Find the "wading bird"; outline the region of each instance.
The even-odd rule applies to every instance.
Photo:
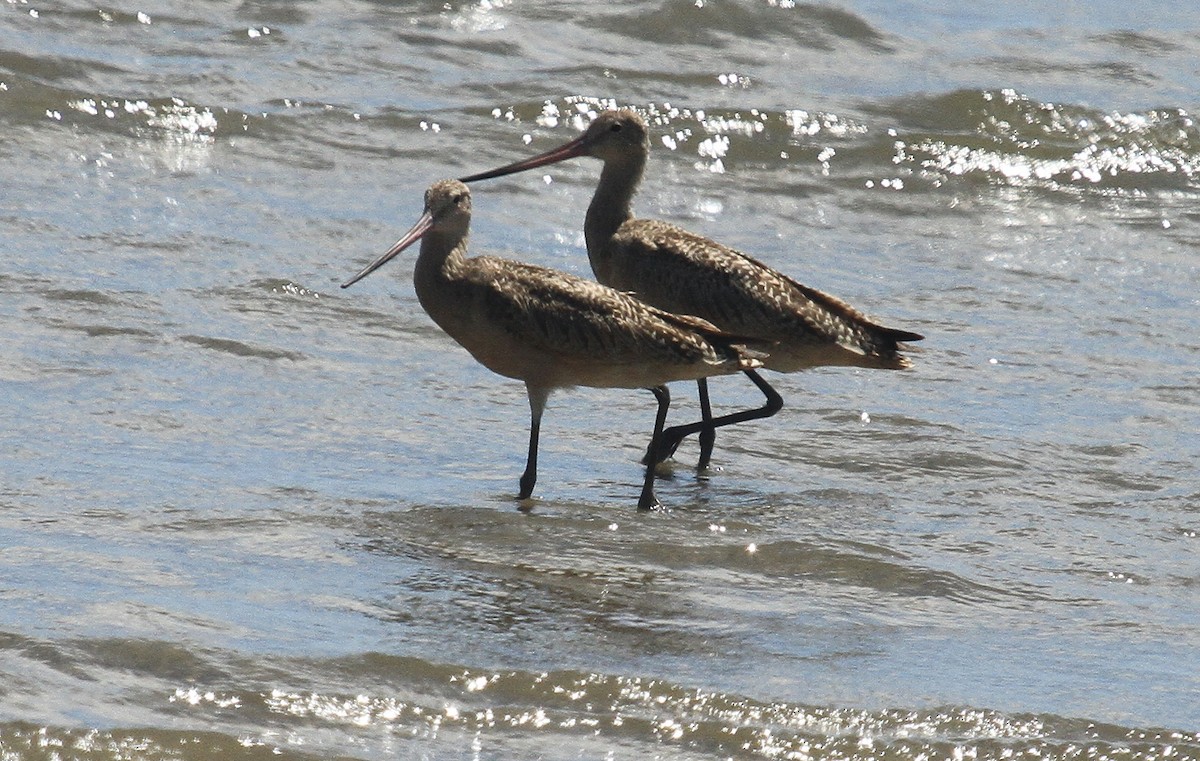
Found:
[[[891,369],[910,367],[898,343],[923,339],[920,334],[882,326],[840,299],[807,286],[738,251],[667,222],[635,218],[630,208],[650,153],[647,123],[632,109],[602,111],[578,138],[531,158],[462,178],[463,183],[493,178],[583,156],[597,158],[603,162],[600,180],[585,217],[585,240],[592,269],[601,283],[631,294],[665,311],[698,316],[733,334],[761,339],[773,343],[765,367],[785,373],[829,364]],[[700,432],[701,454],[698,467],[708,466],[715,437],[706,379],[698,378],[703,425],[671,428],[648,459],[670,457],[682,438],[695,429]],[[749,411],[745,420],[771,416],[782,404]]]
[[[549,394],[554,389],[572,386],[650,388],[659,405],[649,451],[654,454],[661,437],[670,399],[665,383],[744,371],[769,398],[775,393],[755,371],[765,355],[745,347],[746,341],[722,331],[703,319],[668,313],[596,282],[549,269],[489,256],[466,256],[472,202],[467,186],[453,179],[434,183],[426,193],[423,216],[390,249],[341,286],[346,289],[389,261],[416,241],[422,241],[414,272],[415,291],[422,306],[438,325],[482,364],[500,375],[524,381],[531,411],[530,434],[526,468],[520,480],[520,500],[529,498],[535,485],[540,422]],[[654,464],[661,458],[650,457],[638,507],[647,510],[658,504],[653,492]],[[717,426],[740,422],[743,418],[736,414],[714,420]]]

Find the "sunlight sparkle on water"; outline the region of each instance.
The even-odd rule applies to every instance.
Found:
[[[512,0],[481,0],[475,5],[464,9],[451,17],[449,26],[456,31],[474,34],[482,32],[491,32],[500,31],[506,28],[507,24],[502,14],[496,12],[509,5]],[[452,8],[448,3],[445,7],[447,12]]]
[[[210,109],[198,109],[177,98],[172,98],[172,103],[159,108],[147,107],[143,109],[148,117],[146,124],[181,136],[190,136],[200,139],[208,139],[218,129],[218,121]]]
[[[309,289],[292,282],[286,282],[271,288],[273,293],[282,293],[293,296],[308,297],[318,299],[322,296],[320,293]]]
[[[702,141],[696,149],[701,157],[712,159],[711,163],[697,162],[696,167],[705,168],[715,173],[724,173],[723,157],[727,154],[730,143],[729,137],[725,135],[716,135]]]
[[[156,128],[177,138],[201,141],[209,141],[218,128],[218,121],[215,114],[208,108],[199,109],[178,98],[172,98],[170,103],[154,106],[144,100],[80,98],[66,103],[70,108],[89,116],[102,116],[107,119],[114,119],[124,116],[130,116],[143,120],[146,126]],[[52,118],[61,119],[61,114],[55,110]]]
[[[467,678],[465,682],[466,689],[470,692],[477,692],[486,688],[489,682],[489,677],[482,675],[479,676]]]
[[[1190,734],[1125,730],[1088,725],[1086,732],[1069,724],[1049,726],[1039,717],[1012,716],[982,709],[885,710],[881,711],[796,705],[784,702],[762,702],[736,695],[687,687],[657,678],[569,672],[536,674],[512,672],[487,676],[451,675],[448,682],[462,687],[458,701],[444,695],[426,705],[367,694],[341,696],[273,690],[255,697],[267,710],[298,719],[311,719],[361,728],[377,727],[412,737],[436,737],[441,729],[452,726],[474,733],[543,730],[560,735],[578,733],[615,739],[643,732],[660,741],[704,747],[736,748],[751,758],[844,758],[859,761],[898,758],[1006,759],[1020,757],[1051,759],[1127,759],[1135,761],[1176,757],[1181,745],[1193,747],[1200,738]],[[191,686],[177,689],[169,700],[198,711],[259,709],[245,699]],[[489,684],[501,683],[502,705],[489,705],[481,690]],[[303,741],[302,732],[296,728],[296,740]]]
[[[866,125],[851,121],[845,120],[835,114],[817,113],[811,113],[805,110],[796,109],[784,112],[785,123],[789,126],[793,134],[799,136],[811,136],[823,132],[838,137],[843,137],[854,134],[864,134],[868,131]]]
[[[717,77],[720,84],[724,86],[738,86],[745,90],[751,86],[751,80],[744,75],[740,75],[736,73],[722,73]]]
[[[183,702],[195,707],[203,703],[208,703],[221,708],[240,707],[242,701],[236,696],[223,696],[219,697],[212,691],[201,691],[193,686],[187,689],[177,688],[172,696],[168,698],[169,702]]]
[[[536,119],[536,123],[542,126],[552,128],[556,127],[559,123],[560,111],[558,106],[548,100],[543,104],[542,111]]]
[[[1142,113],[1115,113],[1086,115],[1058,104],[1038,102],[1008,89],[980,94],[990,110],[980,120],[978,131],[987,143],[979,146],[966,140],[951,141],[941,137],[919,137],[910,141],[896,140],[893,163],[914,165],[931,177],[979,175],[997,177],[1014,186],[1096,185],[1120,180],[1133,174],[1160,177],[1166,182],[1174,175],[1191,184],[1200,173],[1200,135],[1191,116],[1181,109],[1154,110]]]

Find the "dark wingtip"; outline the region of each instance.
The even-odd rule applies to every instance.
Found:
[[[889,329],[889,338],[890,338],[898,342],[914,342],[924,340],[925,336],[912,332],[895,329]]]

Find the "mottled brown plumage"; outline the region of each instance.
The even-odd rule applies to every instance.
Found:
[[[580,156],[599,158],[604,162],[598,187],[588,208],[584,230],[590,262],[598,280],[665,310],[697,315],[730,332],[775,343],[765,367],[787,372],[825,365],[845,365],[898,369],[911,366],[901,352],[901,342],[922,340],[922,335],[881,325],[840,299],[804,285],[736,250],[666,222],[633,218],[631,203],[641,179],[649,151],[649,139],[645,121],[631,109],[601,112],[580,137],[546,153],[496,169],[463,178],[467,182],[501,176]],[[711,451],[711,437],[702,436],[701,466],[707,464]],[[710,418],[705,381],[699,380],[705,419]]]
[[[702,319],[668,313],[599,283],[541,267],[489,256],[466,257],[471,205],[469,190],[459,181],[447,180],[436,183],[426,193],[425,211],[418,223],[384,254],[342,286],[346,288],[385,264],[418,239],[423,240],[413,275],[418,300],[436,323],[486,367],[501,375],[525,381],[531,408],[530,456],[521,483],[521,499],[530,496],[536,479],[536,453],[540,417],[552,389],[579,385],[595,387],[652,388],[661,403],[651,449],[661,433],[669,402],[664,383],[743,371],[752,375],[764,356],[740,346],[740,340]],[[656,505],[652,491],[653,465],[647,467],[640,507]]]
[[[631,218],[621,224],[599,251],[600,267],[606,274],[603,283],[627,291],[664,310],[697,313],[732,333],[754,337],[774,343],[766,365],[769,369],[790,372],[823,365],[849,365],[898,369],[911,365],[899,352],[898,342],[920,340],[920,335],[882,326],[841,299],[809,287],[736,250],[663,221]]]
[[[502,375],[549,388],[575,386],[642,388],[685,377],[694,378],[743,368],[743,356],[730,345],[730,337],[705,320],[668,313],[594,281],[540,267],[489,256],[464,258],[465,242],[454,249],[441,267],[446,279],[441,288],[418,288],[418,298],[436,322],[483,364]]]

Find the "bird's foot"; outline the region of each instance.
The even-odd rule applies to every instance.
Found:
[[[637,510],[647,512],[664,510],[661,504],[652,492],[648,494],[644,493],[639,501]]]

